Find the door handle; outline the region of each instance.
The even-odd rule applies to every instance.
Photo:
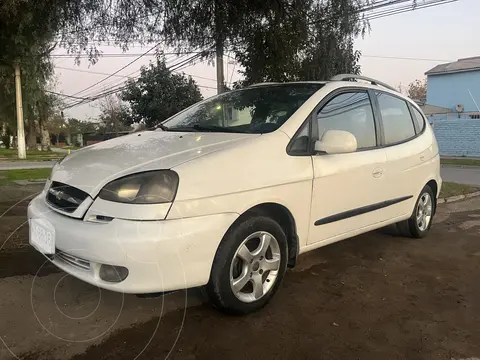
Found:
[[[374,178],[378,178],[382,176],[383,174],[383,169],[379,168],[377,168],[373,170],[372,174]]]

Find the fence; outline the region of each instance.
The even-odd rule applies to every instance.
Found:
[[[440,150],[440,154],[446,156],[465,156],[480,157],[480,120],[478,119],[450,118],[442,117],[438,115],[429,116],[429,120],[434,130]]]

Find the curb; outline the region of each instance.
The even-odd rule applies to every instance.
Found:
[[[456,164],[441,164],[441,167],[460,168],[477,169],[480,167],[480,165],[474,165]]]
[[[34,185],[43,184],[45,183],[47,179],[36,179],[34,180],[15,180],[11,182],[14,183],[14,184],[23,186],[28,185]]]
[[[437,200],[437,204],[448,203],[459,201],[461,200],[475,197],[480,196],[480,191],[476,191],[478,192],[469,193],[469,194],[453,196],[445,198],[440,198]]]

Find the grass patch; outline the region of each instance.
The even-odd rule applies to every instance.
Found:
[[[464,159],[458,158],[460,159],[442,159],[440,160],[441,164],[447,165],[457,165],[476,166],[480,166],[480,159]]]
[[[18,153],[17,149],[0,149],[0,156],[11,157],[16,157]],[[56,155],[56,153],[52,151],[29,150],[28,150],[27,151],[27,156],[30,155]]]
[[[15,161],[32,161],[53,160],[58,159],[63,155],[52,151],[28,150],[27,151],[27,159],[17,159],[18,153],[17,149],[0,149],[0,160]]]
[[[45,179],[49,176],[51,172],[51,168],[43,168],[39,169],[20,169],[0,171],[0,185],[6,185],[11,183],[16,180],[30,180]]]
[[[440,198],[450,197],[452,196],[463,195],[478,191],[480,189],[478,188],[470,185],[454,183],[455,182],[443,182],[440,194]]]

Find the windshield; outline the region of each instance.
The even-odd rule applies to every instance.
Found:
[[[312,83],[308,84],[285,84],[254,87],[228,92],[199,103],[163,122],[160,127],[164,130],[173,131],[210,131],[256,133],[267,133],[276,130],[311,96],[324,85],[322,84]]]

